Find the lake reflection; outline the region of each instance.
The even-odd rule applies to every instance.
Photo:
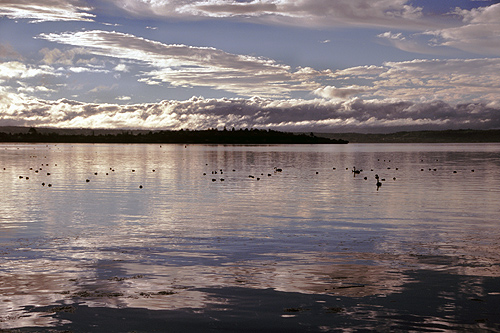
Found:
[[[280,317],[280,327],[306,327],[312,331],[327,331],[345,327],[384,330],[429,330],[486,329],[499,331],[500,317],[500,206],[500,144],[440,145],[375,144],[270,146],[164,145],[0,144],[0,179],[3,191],[0,207],[0,328],[54,327],[79,330],[105,331],[104,322],[88,328],[81,316],[87,311],[146,309],[152,311],[183,311],[185,321],[222,325],[232,313],[231,322],[245,323],[257,313],[270,321],[254,321],[256,331]],[[376,173],[382,180],[382,186],[376,187]],[[364,170],[358,174],[352,172],[353,167]],[[214,322],[204,322],[209,316]]]

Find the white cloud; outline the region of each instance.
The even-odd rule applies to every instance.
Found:
[[[401,33],[386,32],[377,36],[384,39],[393,46],[404,51],[432,54],[444,51],[443,47],[453,48],[476,54],[500,56],[500,4],[494,4],[489,6],[481,7],[468,10],[457,8],[450,14],[460,17],[462,22],[458,22],[452,26],[444,27],[437,29],[430,28],[408,36],[405,36]]]
[[[380,40],[385,42],[385,43],[403,51],[416,53],[427,54],[442,54],[446,52],[443,49],[434,43],[430,44],[427,36],[423,36],[426,34],[419,33],[406,36],[402,32],[397,33],[393,33],[389,31],[378,35],[377,36]]]
[[[452,105],[441,101],[422,103],[395,101],[365,101],[358,99],[343,101],[309,100],[278,100],[257,98],[243,99],[206,99],[194,97],[185,101],[164,101],[157,103],[127,105],[84,103],[64,99],[53,101],[28,98],[22,94],[0,94],[0,121],[11,125],[68,127],[171,129],[202,129],[225,126],[239,128],[250,127],[286,130],[347,131],[439,129],[460,128],[475,128],[479,129],[496,128],[500,127],[500,110],[497,105],[481,103],[472,103]]]
[[[127,65],[123,64],[119,64],[113,68],[115,69],[113,70],[120,72],[127,72],[129,71],[129,67]]]
[[[336,98],[345,99],[352,96],[360,94],[373,89],[369,87],[355,86],[351,86],[338,88],[334,86],[328,86],[322,87],[317,89],[313,91],[313,94],[325,98],[331,99]]]
[[[41,75],[55,75],[53,68],[46,66],[28,66],[23,63],[16,61],[6,62],[0,63],[0,79],[6,80],[11,79],[25,79],[30,78]]]
[[[318,71],[309,67],[304,67],[293,70],[288,66],[266,58],[251,56],[232,54],[213,48],[162,43],[123,33],[96,30],[55,34],[42,34],[40,38],[59,43],[74,46],[72,50],[62,52],[57,49],[42,52],[46,63],[73,63],[76,55],[92,55],[100,58],[111,57],[128,63],[120,63],[113,68],[117,72],[129,70],[129,64],[144,64],[138,81],[151,85],[164,85],[174,87],[204,87],[233,93],[248,97],[256,95],[268,98],[278,98],[289,97],[294,92],[308,92],[324,98],[337,98],[346,99],[358,95],[367,100],[374,99],[381,100],[389,98],[412,101],[425,102],[440,100],[450,103],[483,102],[490,103],[498,99],[497,92],[500,87],[500,58],[431,60],[417,60],[401,62],[388,62],[380,66],[359,66],[332,71],[326,70]],[[385,39],[404,40],[404,36],[390,32],[381,34]],[[69,70],[85,71],[105,71],[101,68],[90,68],[71,66]]]
[[[290,67],[276,62],[270,59],[252,56],[232,54],[213,48],[166,44],[123,33],[97,30],[57,34],[53,33],[40,35],[41,38],[54,42],[85,48],[86,52],[101,56],[112,57],[129,61],[146,63],[153,68],[148,72],[144,72],[143,76],[139,81],[151,84],[167,83],[172,86],[188,87],[197,86],[206,87],[231,92],[245,96],[257,95],[268,96],[280,96],[287,95],[292,91],[308,91],[318,88],[319,84],[314,82],[314,78],[331,75],[331,71],[316,71],[310,68],[300,68],[293,72]]]
[[[442,26],[439,22],[427,20],[422,13],[422,8],[414,6],[407,0],[303,0],[299,1],[291,0],[257,0],[249,1],[227,0],[164,0],[158,1],[152,0],[148,1],[132,0],[113,0],[116,5],[136,15],[145,16],[174,17],[191,18],[196,17],[229,18],[269,24],[285,24],[289,25],[325,27],[350,25],[355,26],[402,27],[408,29],[423,28],[433,26]]]
[[[72,67],[68,68],[69,71],[75,73],[89,73],[87,72],[94,73],[109,73],[109,71],[107,70],[97,68],[85,67]]]
[[[278,99],[291,96],[295,92],[309,93],[328,99],[340,98],[344,100],[358,95],[367,100],[384,100],[390,98],[421,102],[440,100],[451,104],[472,102],[477,103],[491,103],[498,99],[497,93],[500,86],[500,58],[419,60],[400,62],[388,62],[380,66],[359,66],[336,70],[316,70],[310,67],[293,68],[270,59],[252,56],[232,54],[213,48],[161,43],[124,33],[96,30],[54,34],[42,34],[40,38],[75,47],[66,51],[44,49],[44,63],[78,64],[83,58],[93,56],[93,61],[103,63],[112,59],[115,75],[128,70],[133,64],[143,64],[138,81],[150,85],[162,85],[173,87],[203,87],[237,94],[244,97],[255,96]],[[54,72],[50,67],[28,67],[18,61],[3,64],[12,68],[2,71],[12,77],[33,76],[37,71]],[[101,67],[68,66],[66,70],[76,72],[109,72]],[[388,32],[381,35],[388,39],[403,40],[404,36]],[[117,66],[115,58],[121,61]],[[4,74],[3,80],[9,78]]]
[[[500,58],[478,59],[418,60],[399,62],[388,62],[381,66],[361,66],[335,71],[332,75],[338,84],[342,84],[342,81],[357,81],[366,83],[362,87],[354,86],[337,87],[326,86],[315,90],[314,94],[327,98],[337,98],[342,97],[346,98],[352,95],[363,93],[363,99],[381,99],[394,98],[402,100],[426,102],[437,100],[442,100],[449,103],[484,102],[492,102],[499,99],[497,92],[500,88]]]
[[[403,33],[393,33],[390,31],[382,33],[378,35],[377,36],[377,37],[390,39],[395,40],[403,40],[406,38],[401,34]]]
[[[21,87],[20,87],[16,90],[21,93],[26,93],[31,94],[40,92],[43,93],[48,93],[55,92],[55,90],[47,88],[48,87],[42,86],[33,86],[21,83]]]
[[[458,8],[453,12],[461,17],[464,23],[462,26],[437,30],[426,32],[436,37],[434,41],[437,44],[451,47],[473,53],[500,56],[500,4],[494,4],[490,6],[477,8],[470,10],[463,10]]]
[[[50,21],[93,21],[94,15],[88,12],[92,9],[85,6],[78,5],[78,1],[64,0],[39,0],[35,1],[25,0],[2,0],[0,8],[0,17],[4,16],[11,19],[30,19],[32,23],[36,23]]]

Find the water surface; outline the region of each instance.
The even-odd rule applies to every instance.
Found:
[[[284,329],[288,330],[331,331],[344,329],[409,330],[481,330],[500,331],[500,205],[500,144],[376,144],[269,146],[70,144],[0,144],[0,181],[3,190],[0,210],[0,329],[46,327],[79,331],[140,331],[173,329],[248,331]],[[87,320],[100,314],[109,319]],[[376,173],[383,184],[376,187]],[[148,318],[149,326],[138,324]],[[353,167],[362,171],[355,175]]]

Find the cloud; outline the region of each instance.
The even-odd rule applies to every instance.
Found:
[[[428,54],[435,54],[445,52],[445,47],[457,49],[476,54],[500,56],[500,4],[497,3],[489,6],[476,8],[469,10],[458,8],[448,14],[462,19],[451,26],[435,29],[430,28],[407,36],[400,32],[396,33],[388,32],[382,33],[377,36],[396,48],[409,52],[414,52]]]
[[[115,98],[118,100],[123,101],[127,101],[131,100],[131,97],[129,96],[120,96]]]
[[[71,128],[89,127],[100,128],[191,129],[221,128],[225,126],[229,128],[269,128],[290,131],[388,131],[400,130],[472,128],[481,129],[498,128],[500,124],[500,110],[498,106],[481,103],[469,103],[453,105],[440,101],[421,103],[398,101],[366,101],[359,99],[344,101],[308,100],[279,100],[258,98],[240,99],[207,99],[195,97],[185,101],[165,101],[153,103],[127,105],[84,103],[64,99],[53,101],[34,99],[14,94],[0,94],[0,121],[5,124],[31,126],[51,126]]]
[[[115,90],[119,87],[118,86],[117,84],[113,84],[112,86],[100,85],[95,87],[88,92],[94,93],[103,92],[103,91],[106,92],[110,91]]]
[[[334,86],[327,86],[325,87],[319,88],[313,91],[315,95],[330,99],[337,98],[345,99],[354,95],[357,95],[364,92],[372,90],[370,87],[352,86],[338,88]]]
[[[126,10],[132,14],[142,16],[190,18],[229,18],[267,24],[283,24],[299,26],[329,27],[342,26],[385,27],[402,27],[406,29],[425,28],[443,26],[437,20],[433,22],[424,17],[421,7],[413,6],[409,0],[306,0],[297,1],[293,0],[257,0],[249,1],[227,0],[153,0],[149,1],[127,0],[113,0],[115,5]]]
[[[0,58],[7,59],[20,60],[24,59],[23,58],[11,45],[7,43],[8,44],[0,44]]]
[[[38,66],[40,67],[32,66],[28,66],[23,63],[16,61],[6,62],[0,63],[0,79],[4,80],[15,79],[23,79],[32,78],[36,76],[43,75],[55,75],[54,71],[51,67],[47,66]]]
[[[448,46],[469,52],[479,54],[484,54],[500,56],[500,4],[494,4],[490,6],[477,8],[469,10],[465,10],[457,8],[453,13],[463,18],[464,25],[457,27],[435,30],[426,33],[435,36],[434,42],[438,45]]]
[[[108,73],[103,67],[81,66],[89,62],[113,63],[115,75],[128,70],[135,65],[142,69],[137,75],[139,82],[150,85],[163,85],[169,87],[200,87],[232,93],[242,97],[259,96],[266,98],[281,98],[288,97],[297,92],[319,96],[328,99],[348,99],[356,95],[366,100],[379,100],[394,99],[418,102],[428,102],[439,100],[452,104],[472,102],[477,103],[491,103],[498,100],[498,90],[500,86],[500,58],[414,60],[401,62],[387,62],[380,66],[359,66],[336,70],[316,70],[310,67],[300,67],[295,69],[267,58],[227,53],[218,49],[207,47],[197,47],[175,44],[167,44],[119,32],[95,30],[88,31],[42,34],[39,38],[74,47],[66,51],[43,49],[44,62],[48,64],[65,64],[67,72],[80,73],[86,71]],[[387,32],[380,35],[387,39],[404,40],[404,36],[397,33]],[[77,67],[69,64],[81,62]],[[19,73],[29,67],[18,69]],[[121,61],[118,65],[116,59]]]
[[[258,95],[265,96],[286,96],[292,91],[310,91],[321,86],[313,80],[319,77],[330,75],[331,71],[316,71],[311,68],[299,68],[294,72],[290,67],[266,58],[243,55],[231,54],[211,47],[197,47],[174,44],[165,44],[124,33],[95,30],[91,31],[43,34],[38,37],[50,41],[82,48],[87,52],[95,55],[115,58],[149,65],[152,69],[144,73],[139,81],[149,84],[167,84],[171,86],[188,87],[208,87],[238,94],[244,96]]]
[[[56,92],[55,87],[58,87],[56,82],[61,75],[57,70],[50,66],[44,65],[33,65],[27,64],[17,61],[10,61],[8,62],[0,62],[0,94],[15,93],[24,96],[24,94],[50,96],[51,93]],[[0,98],[0,104],[6,100]]]
[[[45,93],[49,93],[54,92],[56,91],[45,86],[37,85],[34,86],[25,84],[24,83],[20,83],[21,86],[17,89],[17,91],[24,94],[25,93],[31,94],[36,93],[40,93],[38,92]]]
[[[119,64],[113,68],[115,69],[113,70],[120,72],[127,72],[129,71],[129,67],[124,64]]]
[[[427,37],[420,33],[407,36],[400,32],[398,33],[393,33],[390,31],[377,35],[380,41],[385,41],[381,44],[386,44],[401,50],[408,52],[426,54],[443,54],[445,50],[443,50],[436,45],[430,45]]]
[[[227,53],[218,49],[207,47],[197,47],[175,44],[166,44],[119,32],[95,30],[75,32],[43,34],[38,37],[50,41],[74,47],[65,51],[45,49],[41,50],[46,64],[66,64],[68,72],[82,72],[87,71],[109,73],[102,67],[71,66],[72,63],[113,62],[115,76],[137,64],[141,66],[137,81],[150,85],[164,85],[168,87],[202,87],[236,94],[243,97],[258,96],[266,98],[277,98],[290,97],[295,92],[309,93],[328,99],[347,99],[357,95],[366,100],[377,100],[394,99],[421,102],[440,100],[451,104],[471,102],[478,103],[490,103],[499,99],[497,93],[500,86],[500,59],[496,58],[427,60],[416,60],[400,62],[387,62],[380,66],[359,66],[336,70],[316,70],[310,67],[292,69],[288,66],[267,58]],[[390,32],[381,34],[385,39],[404,40],[404,36]],[[116,59],[123,61],[116,66]]]
[[[58,0],[39,0],[35,1],[25,0],[2,0],[0,8],[0,17],[4,16],[10,19],[31,19],[30,23],[35,23],[51,21],[93,21],[94,15],[88,12],[92,9],[78,4],[78,1]]]
[[[88,67],[69,67],[68,70],[69,72],[78,73],[109,73],[109,71],[104,69]]]
[[[334,72],[334,76],[339,77],[344,77],[348,78],[352,77],[359,78],[365,78],[367,79],[375,77],[383,73],[386,69],[382,66],[368,65],[363,66],[357,66],[344,69],[338,70]]]
[[[59,64],[71,66],[75,63],[75,59],[79,56],[87,54],[84,48],[75,48],[68,50],[62,51],[56,48],[52,49],[47,48],[43,48],[38,52],[44,56],[42,62],[49,65],[55,64]]]
[[[388,62],[380,66],[361,66],[344,69],[333,72],[331,76],[338,85],[332,86],[326,86],[315,90],[314,93],[325,98],[349,97],[356,94],[363,93],[363,99],[395,99],[422,102],[428,102],[438,100],[442,100],[448,103],[485,102],[489,103],[498,100],[498,91],[500,87],[500,58],[482,58],[475,59],[416,60],[400,62]],[[363,82],[364,86],[354,86],[338,87],[343,81],[352,82]]]

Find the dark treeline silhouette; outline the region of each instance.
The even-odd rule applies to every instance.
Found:
[[[21,142],[68,143],[179,143],[186,144],[190,143],[211,144],[346,144],[348,141],[315,136],[313,133],[307,134],[296,134],[271,130],[247,129],[217,130],[219,129],[197,130],[159,131],[123,131],[95,134],[95,131],[90,130],[90,133],[83,133],[73,132],[67,130],[63,133],[58,133],[57,130],[52,131],[37,129],[32,127],[25,131],[19,131],[15,133],[0,132],[0,142]]]
[[[335,139],[340,138],[347,140],[351,143],[491,143],[500,142],[500,129],[484,130],[460,129],[458,130],[447,130],[425,131],[403,131],[399,132],[378,134],[372,133],[367,134],[363,133],[316,133],[317,136]]]

